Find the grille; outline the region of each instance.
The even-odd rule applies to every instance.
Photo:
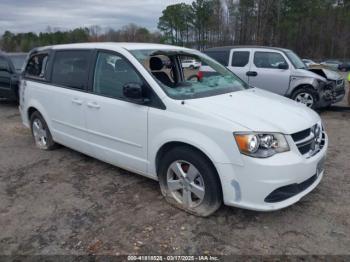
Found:
[[[304,156],[308,158],[313,156],[319,152],[323,147],[325,143],[325,132],[323,126],[318,126],[318,124],[317,124],[312,127],[299,132],[295,133],[291,135],[300,153]],[[320,127],[319,132],[317,130],[318,127]]]
[[[282,201],[294,196],[300,193],[305,190],[315,182],[317,178],[317,175],[313,175],[313,176],[299,184],[292,184],[285,186],[279,188],[270,193],[265,199],[265,202],[270,203],[274,203]]]

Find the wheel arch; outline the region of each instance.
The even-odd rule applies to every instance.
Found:
[[[315,93],[317,100],[317,102],[320,98],[319,94],[315,88],[312,84],[300,84],[294,88],[293,89],[288,97],[293,98],[294,94],[298,91],[302,89],[309,89],[314,93]]]
[[[30,123],[30,118],[33,113],[37,111],[38,112],[39,112],[44,119],[48,126],[51,131],[51,121],[48,121],[51,119],[49,119],[47,114],[43,107],[42,107],[40,103],[38,103],[34,100],[32,100],[29,104],[28,102],[27,110],[24,112],[26,112],[26,116],[28,119],[28,123]]]
[[[156,154],[155,161],[155,166],[157,174],[158,177],[158,174],[159,164],[163,155],[168,151],[176,147],[187,147],[192,149],[196,151],[206,158],[214,168],[217,171],[213,160],[202,150],[197,147],[185,142],[179,141],[169,141],[162,145],[158,150]]]
[[[27,117],[29,121],[30,119],[32,114],[37,111],[38,112],[40,113],[38,109],[33,106],[30,106],[27,111]]]

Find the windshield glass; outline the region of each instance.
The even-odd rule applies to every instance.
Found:
[[[22,68],[25,60],[26,56],[25,54],[20,54],[22,55],[10,55],[10,58],[16,70],[17,71],[21,71]]]
[[[189,99],[206,97],[243,90],[249,88],[248,85],[241,80],[230,71],[220,64],[206,55],[195,51],[191,52],[175,50],[131,50],[131,52],[150,73],[163,89],[169,97],[176,99]],[[201,65],[205,65],[206,71],[199,71]]]
[[[306,69],[306,67],[304,63],[299,57],[298,55],[291,51],[285,51],[285,53],[296,69]]]

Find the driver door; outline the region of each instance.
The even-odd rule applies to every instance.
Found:
[[[99,51],[96,59],[92,92],[88,97],[86,107],[86,118],[87,128],[90,134],[90,142],[93,144],[95,157],[127,169],[140,173],[146,173],[148,168],[147,153],[147,139],[148,133],[147,124],[149,107],[144,105],[137,104],[127,101],[123,94],[123,86],[129,82],[144,84],[143,80],[135,69],[127,59],[115,52]]]

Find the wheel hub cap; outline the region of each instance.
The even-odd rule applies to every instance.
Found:
[[[186,207],[192,208],[200,205],[204,198],[205,192],[204,181],[202,176],[194,165],[188,162],[184,161],[175,161],[169,166],[167,174],[167,185],[172,197],[179,203]]]
[[[33,133],[36,145],[40,148],[46,148],[47,146],[47,133],[40,119],[35,119],[33,122],[33,127],[32,125]]]
[[[311,95],[307,93],[301,93],[296,96],[295,101],[302,103],[309,107],[312,107],[314,103],[314,99],[313,99],[312,95]]]

